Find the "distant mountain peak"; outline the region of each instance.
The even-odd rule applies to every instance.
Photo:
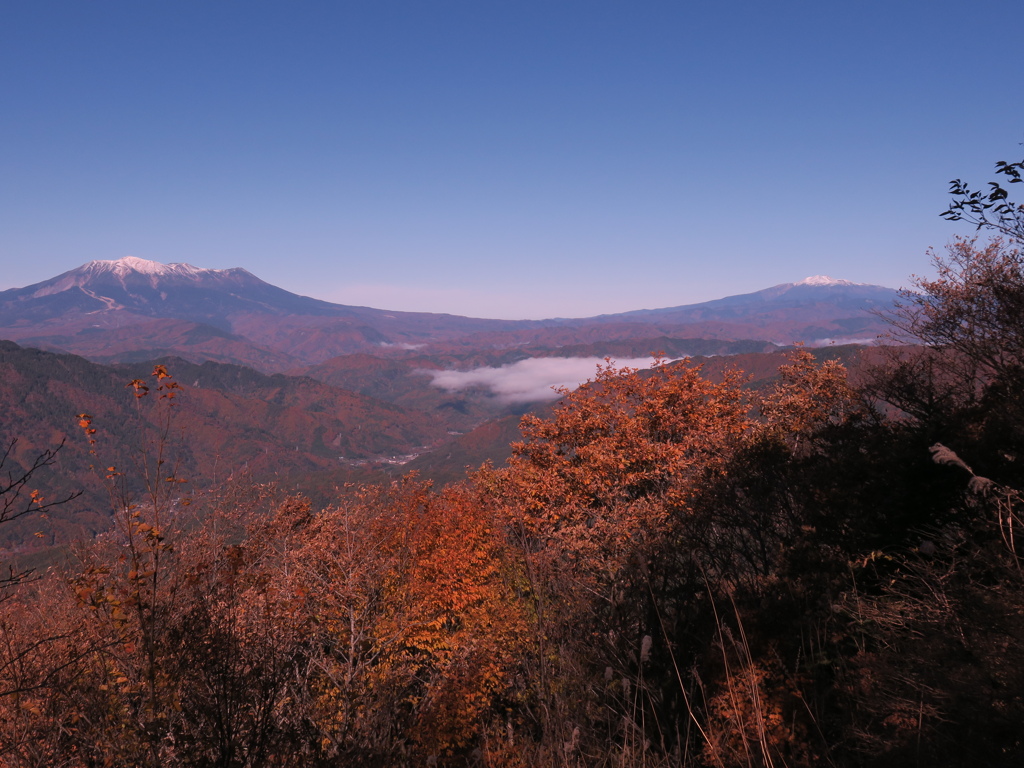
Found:
[[[793,285],[818,286],[857,286],[866,284],[857,283],[847,280],[841,279],[837,279],[824,275],[816,275],[805,278]]]
[[[146,283],[155,290],[167,281],[190,284],[200,284],[208,280],[255,279],[247,270],[237,268],[221,270],[200,268],[186,263],[165,264],[133,256],[127,256],[116,260],[94,260],[50,280],[33,287],[32,297],[37,298],[57,294],[75,288],[80,288],[87,293],[92,289],[103,291],[109,288],[111,278],[124,289],[128,291],[129,281],[136,291],[140,283]],[[107,288],[94,287],[97,280],[101,281]]]
[[[165,264],[133,256],[126,256],[116,260],[95,260],[84,265],[81,270],[91,272],[110,272],[120,277],[133,273],[148,275],[157,277],[174,276],[182,276],[193,277],[224,272],[226,270],[216,270],[199,268],[187,263],[179,263]]]

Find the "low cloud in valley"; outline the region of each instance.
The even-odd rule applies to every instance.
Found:
[[[431,376],[433,385],[451,391],[455,391],[478,387],[488,388],[495,396],[508,403],[518,403],[556,400],[561,396],[553,387],[565,387],[573,389],[595,376],[598,364],[604,364],[603,359],[595,357],[578,358],[532,358],[498,367],[482,367],[467,371],[423,371]],[[654,360],[650,357],[616,360],[616,367],[648,368]]]

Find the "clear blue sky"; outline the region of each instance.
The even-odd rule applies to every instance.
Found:
[[[862,1],[769,2],[450,0],[69,2],[30,1],[0,4],[0,289],[35,283],[91,260],[133,256],[217,268],[239,266],[291,291],[343,303],[499,317],[577,316],[686,303],[754,290],[818,273],[896,287],[929,268],[925,251],[964,231],[939,219],[951,177],[987,182],[995,160],[1024,157],[1024,58],[1019,49],[1024,2]]]

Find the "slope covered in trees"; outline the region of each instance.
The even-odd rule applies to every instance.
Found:
[[[438,489],[414,477],[356,488],[324,507],[247,480],[183,503],[158,460],[135,494],[114,467],[107,478],[118,501],[115,529],[36,581],[6,585],[0,605],[0,760],[6,765],[218,766],[465,765],[508,766],[1016,766],[1024,762],[1024,573],[1022,565],[1022,364],[1018,342],[1024,275],[1018,243],[957,241],[891,316],[896,329],[923,344],[877,362],[869,381],[853,386],[842,363],[797,350],[770,387],[754,389],[740,370],[711,375],[690,361],[637,370],[608,365],[546,415],[525,417],[507,467],[484,466],[464,482]],[[160,375],[127,391],[160,424],[186,396]]]
[[[234,473],[246,473],[258,483],[273,480],[287,484],[312,472],[332,472],[333,485],[346,481],[346,465],[339,457],[352,462],[415,452],[446,437],[444,424],[431,416],[305,378],[265,375],[246,368],[209,362],[197,366],[179,359],[164,359],[184,390],[167,445],[192,487],[203,488],[222,482]],[[149,379],[154,363],[106,367],[72,355],[57,355],[0,341],[0,407],[3,413],[3,436],[19,439],[7,465],[28,468],[36,455],[67,440],[55,463],[37,473],[36,482],[50,489],[49,495],[86,491],[75,503],[52,509],[47,520],[34,519],[0,528],[0,549],[29,543],[64,543],[109,527],[110,500],[94,467],[116,464],[126,473],[126,480],[135,484],[133,468],[140,454],[159,434],[151,413],[126,392],[127,381]],[[97,430],[97,457],[90,454],[77,426],[81,412],[90,414]]]

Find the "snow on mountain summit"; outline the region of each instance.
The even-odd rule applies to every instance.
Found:
[[[865,285],[842,279],[837,279],[824,275],[814,275],[806,278],[794,284],[795,285],[818,286],[848,286]]]
[[[94,260],[39,285],[31,295],[36,298],[60,293],[77,287],[87,291],[96,290],[103,291],[109,288],[109,278],[113,277],[122,289],[128,290],[129,283],[137,289],[141,280],[155,290],[166,281],[194,283],[212,280],[252,277],[245,270],[239,269],[218,270],[201,268],[185,263],[165,264],[133,256],[128,256],[115,260]],[[108,288],[95,287],[97,278]]]
[[[95,272],[109,271],[121,277],[132,272],[155,276],[196,276],[207,273],[217,272],[221,270],[202,269],[186,263],[179,263],[165,264],[132,256],[127,256],[117,260],[95,260],[84,265],[84,269]]]

